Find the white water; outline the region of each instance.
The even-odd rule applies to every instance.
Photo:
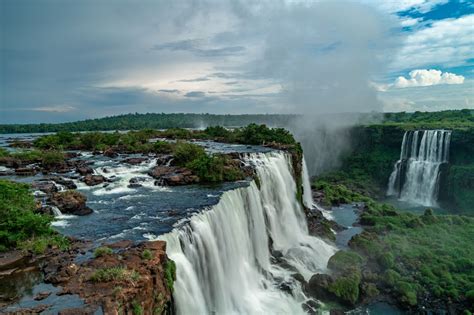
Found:
[[[307,281],[314,273],[325,272],[328,260],[337,250],[318,238],[309,236],[303,210],[296,200],[296,186],[291,170],[290,155],[274,152],[264,154],[250,154],[247,158],[248,162],[256,165],[257,173],[260,180],[260,190],[254,181],[247,187],[225,192],[218,204],[207,210],[193,216],[188,223],[161,237],[167,241],[167,254],[177,265],[177,279],[174,286],[174,294],[178,314],[295,314],[304,313],[301,305],[306,299],[298,282],[293,279],[292,274],[299,272]],[[282,260],[291,267],[284,268],[277,265],[272,257],[271,250],[282,252]],[[280,290],[277,285],[283,282],[289,284],[292,289],[291,295]]]
[[[440,168],[441,164],[448,162],[451,131],[445,130],[425,130],[423,131],[409,131],[405,132],[402,143],[400,158],[396,163],[393,171],[389,179],[387,195],[397,195],[402,201],[406,201],[427,206],[436,206],[438,193],[439,184]]]

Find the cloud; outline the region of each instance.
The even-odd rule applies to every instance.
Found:
[[[189,92],[184,95],[185,97],[198,98],[205,97],[205,93],[201,91],[193,91]]]
[[[236,55],[240,55],[244,50],[245,52],[245,47],[241,46],[215,47],[201,47],[205,44],[203,40],[197,39],[189,39],[177,41],[164,43],[153,46],[152,50],[160,50],[183,51],[187,51],[201,57],[220,57]]]
[[[209,81],[210,79],[206,77],[198,77],[200,78],[188,79],[184,79],[178,81],[180,82],[198,82]]]
[[[393,86],[396,88],[402,88],[424,86],[429,86],[443,84],[463,84],[465,78],[461,75],[457,75],[453,73],[445,72],[443,73],[442,71],[433,69],[417,69],[410,71],[408,78],[401,76],[396,79]]]
[[[390,69],[397,71],[430,66],[451,67],[466,65],[471,58],[474,50],[474,14],[469,14],[458,18],[439,20],[432,23],[430,27],[426,27],[415,31],[409,34],[404,42]]]
[[[176,89],[161,89],[159,90],[158,91],[158,92],[167,93],[180,93],[180,91]]]
[[[52,106],[47,106],[32,108],[28,110],[41,112],[58,113],[65,113],[77,110],[75,107],[67,105],[50,105]]]

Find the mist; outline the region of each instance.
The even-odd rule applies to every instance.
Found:
[[[399,26],[388,16],[364,4],[349,2],[323,1],[315,3],[297,3],[271,2],[259,7],[245,16],[247,29],[252,28],[256,33],[263,34],[263,54],[252,63],[256,75],[273,81],[281,87],[278,97],[278,112],[283,113],[300,114],[299,118],[293,121],[287,126],[303,145],[308,166],[311,175],[316,175],[339,166],[341,157],[350,149],[350,128],[364,119],[377,120],[375,113],[382,111],[382,103],[377,97],[377,93],[371,83],[374,77],[384,72],[385,67],[390,61],[387,51],[396,49],[394,34],[393,30]],[[373,113],[370,115],[361,115],[361,113]]]

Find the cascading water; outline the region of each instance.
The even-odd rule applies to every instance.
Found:
[[[259,188],[254,180],[249,186],[225,192],[218,204],[209,209],[191,217],[188,223],[161,237],[167,241],[167,254],[177,265],[177,279],[174,286],[174,295],[178,314],[283,314],[293,314],[304,313],[301,305],[306,299],[301,289],[300,283],[293,278],[294,273],[299,273],[307,280],[316,273],[325,271],[328,259],[337,250],[318,238],[309,236],[303,211],[296,199],[296,184],[292,175],[290,156],[282,152],[249,154],[246,158],[247,162],[255,165],[260,184]],[[291,290],[291,294],[280,289],[282,285]]]
[[[409,131],[405,132],[402,143],[400,158],[396,163],[393,171],[389,179],[387,195],[391,196],[396,195],[402,200],[419,204],[426,206],[436,206],[436,202],[438,193],[440,169],[441,164],[448,162],[451,131],[447,130],[426,130],[422,131]]]

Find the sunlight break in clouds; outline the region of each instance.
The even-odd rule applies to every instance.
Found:
[[[418,69],[410,71],[408,79],[402,76],[398,77],[395,82],[394,85],[395,88],[402,88],[424,86],[429,86],[443,84],[463,84],[465,78],[461,75],[457,75],[453,73],[445,72],[443,73],[442,71],[433,69]]]

